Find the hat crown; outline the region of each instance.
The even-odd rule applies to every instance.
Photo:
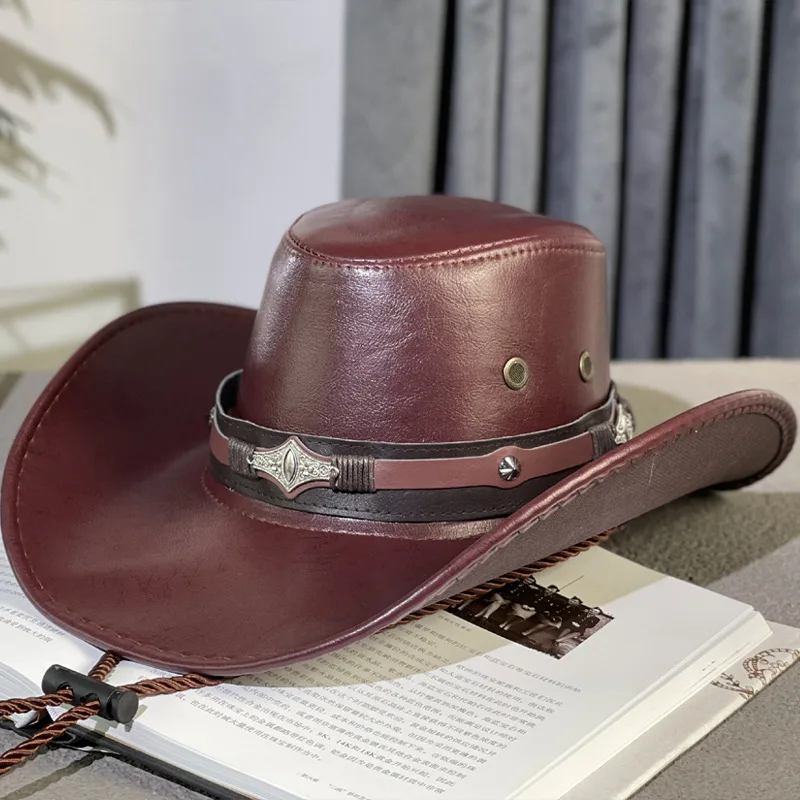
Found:
[[[584,228],[487,201],[439,196],[345,200],[319,208],[300,217],[286,233],[273,259],[243,368],[236,414],[263,426],[296,433],[385,442],[453,442],[513,436],[568,424],[604,402],[610,389],[605,262],[603,245]],[[504,367],[513,358],[523,359],[530,375],[524,387],[514,390],[504,378]],[[591,354],[591,378],[580,372],[581,354]]]

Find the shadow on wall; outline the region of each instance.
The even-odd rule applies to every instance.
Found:
[[[0,35],[0,86],[24,96],[31,104],[40,99],[54,100],[58,90],[66,90],[94,111],[110,137],[115,136],[116,124],[108,103],[100,90],[90,82],[68,69],[41,57]],[[24,143],[25,134],[33,129],[24,119],[10,113],[0,105],[0,181],[3,175],[13,183],[20,182],[44,189],[53,171],[53,166]],[[24,0],[0,0],[0,10],[10,10],[19,14],[27,25],[32,25],[32,18]],[[13,193],[9,187],[0,183],[0,200],[6,199]],[[0,249],[4,249],[6,243],[0,235]]]
[[[0,373],[57,368],[91,335],[105,324],[140,305],[140,294],[138,282],[134,280],[96,282],[89,284],[6,291],[0,295]]]
[[[0,292],[0,372],[34,369],[51,369],[59,366],[84,339],[110,320],[139,305],[139,287],[135,281],[117,281],[75,286],[61,286]],[[54,101],[60,92],[67,92],[90,109],[97,117],[109,137],[115,137],[116,123],[108,102],[98,87],[67,68],[38,55],[0,35],[0,86],[32,103],[42,100]],[[20,183],[46,191],[48,181],[57,171],[25,141],[34,128],[25,119],[8,111],[0,103],[0,202],[12,196],[14,185]],[[27,26],[34,24],[25,0],[0,0],[0,10],[18,14]],[[5,242],[0,234],[0,249],[5,249]]]

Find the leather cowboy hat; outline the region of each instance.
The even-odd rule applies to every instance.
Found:
[[[734,488],[757,480],[780,464],[793,444],[796,418],[785,400],[767,391],[742,391],[696,407],[632,438],[632,416],[610,381],[605,256],[601,243],[582,227],[483,201],[441,197],[341,201],[304,214],[289,228],[274,257],[259,311],[197,302],[149,307],[120,318],[92,337],[55,376],[23,424],[9,456],[2,492],[2,529],[9,558],[22,587],[36,606],[63,627],[96,645],[156,666],[228,676],[270,668],[331,650],[395,623],[416,610],[582,542],[681,496],[705,487]]]

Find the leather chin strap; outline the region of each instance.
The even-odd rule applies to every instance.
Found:
[[[576,469],[628,439],[633,428],[629,412],[612,387],[606,403],[574,422],[560,427],[516,437],[468,442],[412,444],[358,441],[296,434],[268,429],[235,417],[229,412],[235,406],[241,372],[236,372],[222,380],[211,416],[210,446],[212,475],[229,488],[271,504],[321,514],[390,521],[423,521],[483,518],[506,515]]]

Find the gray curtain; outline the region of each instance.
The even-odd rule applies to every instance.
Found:
[[[347,0],[345,145],[343,185],[346,197],[441,192],[492,199],[587,225],[607,245],[616,356],[624,358],[681,357],[800,356],[800,79],[800,0]]]

